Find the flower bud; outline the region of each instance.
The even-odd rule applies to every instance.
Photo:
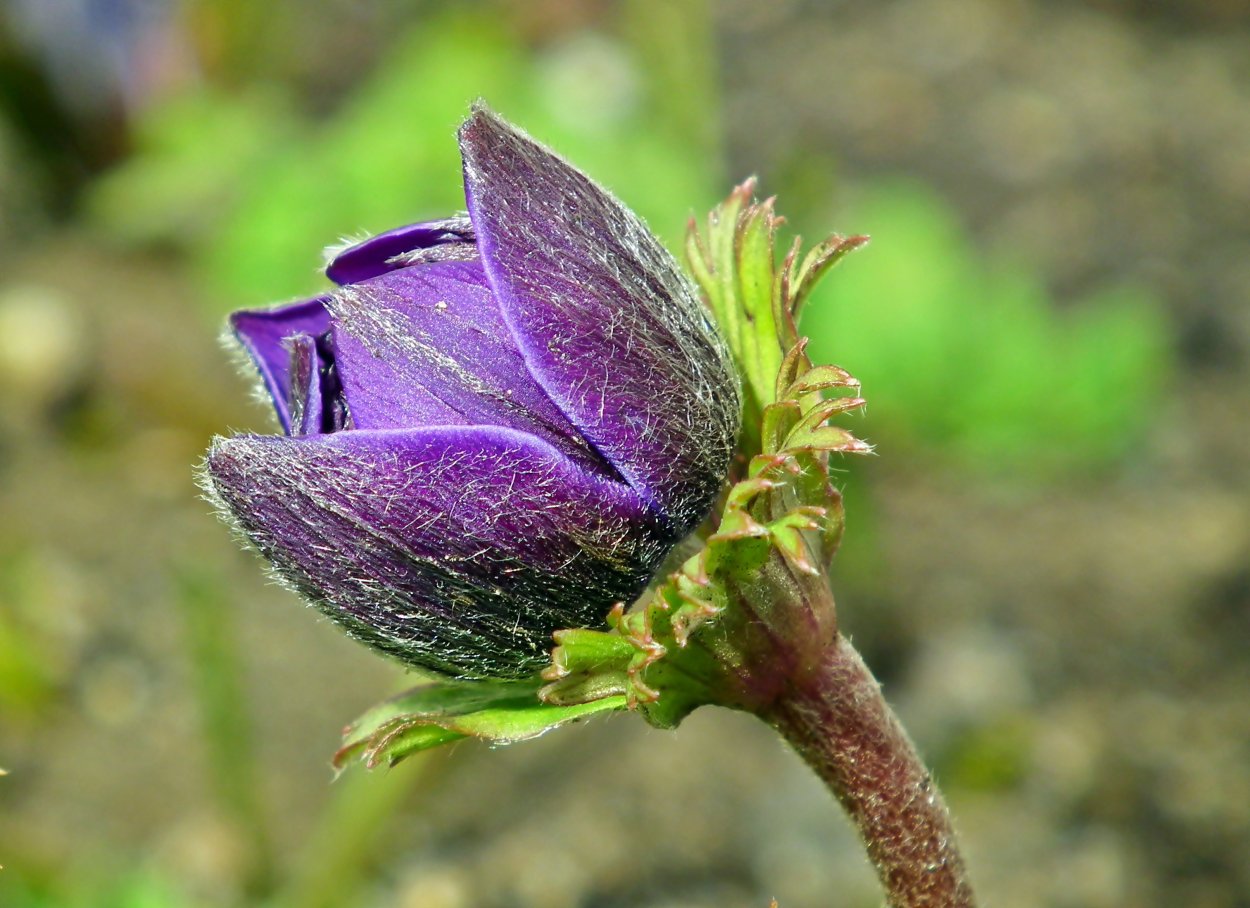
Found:
[[[613,603],[637,597],[672,547],[705,518],[725,477],[739,426],[739,387],[730,356],[694,289],[675,261],[638,218],[584,174],[481,107],[459,130],[468,214],[383,233],[335,255],[326,271],[339,288],[324,297],[231,317],[233,330],[259,373],[286,435],[217,438],[207,458],[208,490],[284,580],[354,636],[419,668],[464,677],[524,677],[545,665],[555,629],[596,626]]]

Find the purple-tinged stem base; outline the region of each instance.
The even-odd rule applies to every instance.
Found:
[[[905,731],[883,697],[879,685],[853,646],[839,634],[817,671],[793,685],[763,716],[794,748],[834,793],[857,827],[884,888],[890,908],[973,908],[974,898],[945,802]]]

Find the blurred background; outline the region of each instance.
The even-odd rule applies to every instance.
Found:
[[[218,344],[226,312],[317,291],[321,248],[342,237],[456,211],[463,206],[454,128],[478,96],[606,182],[675,247],[688,222],[750,173],[809,241],[836,230],[875,238],[827,279],[805,322],[817,353],[860,376],[871,405],[854,427],[879,453],[844,465],[850,528],[835,576],[842,618],[946,787],[985,905],[1250,907],[1250,6],[1240,0],[894,0],[872,4],[790,0],[526,0],[454,3],[334,0],[0,0],[0,768],[0,904],[7,907],[426,906],[433,908],[676,906],[876,906],[875,882],[837,806],[761,723],[723,711],[699,711],[673,734],[618,716],[494,752],[468,742],[371,775],[355,769],[333,782],[328,762],[343,723],[413,678],[349,641],[267,580],[196,495],[193,469],[214,433],[275,430]]]

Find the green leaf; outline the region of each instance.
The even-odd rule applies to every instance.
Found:
[[[335,755],[332,763],[340,770],[357,757],[370,768],[385,763],[391,766],[413,753],[464,738],[480,738],[495,744],[504,744],[536,737],[556,727],[595,713],[624,708],[625,696],[615,696],[573,705],[549,705],[538,698],[541,680],[526,681],[431,681],[373,707],[344,732],[343,745]]]
[[[725,200],[710,213],[702,229],[696,220],[690,222],[685,250],[688,266],[727,342],[743,382],[743,411],[739,450],[747,459],[762,451],[777,451],[775,422],[782,414],[769,415],[769,408],[789,399],[796,400],[805,412],[818,401],[823,391],[835,388],[854,391],[858,386],[846,371],[828,366],[820,374],[812,375],[804,388],[792,388],[790,384],[813,367],[797,331],[797,315],[814,286],[838,261],[867,242],[867,236],[831,236],[800,257],[802,242],[797,236],[779,268],[776,258],[777,232],[784,220],[775,214],[773,199],[754,201],[755,180],[750,179],[735,188]]]
[[[754,181],[749,180],[739,186],[709,215],[703,234],[692,220],[686,243],[687,263],[726,339],[744,382],[743,427],[749,437],[757,430],[762,410],[774,400],[775,382],[784,352],[778,335],[774,297],[775,274],[774,233],[779,220],[773,213],[771,199],[759,204],[753,201]],[[747,447],[753,451],[757,446],[748,436]]]

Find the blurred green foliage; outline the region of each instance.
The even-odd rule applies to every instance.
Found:
[[[0,714],[8,718],[32,718],[54,701],[67,667],[66,628],[57,625],[65,621],[62,597],[57,595],[55,569],[41,563],[36,555],[24,547],[0,553]]]
[[[447,13],[399,38],[371,77],[324,123],[299,117],[279,91],[241,96],[210,92],[176,99],[152,112],[138,135],[139,152],[99,186],[90,203],[94,218],[115,237],[146,242],[168,241],[189,246],[203,271],[215,317],[241,305],[260,305],[314,291],[319,250],[336,241],[464,209],[455,129],[476,99],[483,99],[614,188],[673,243],[690,215],[711,205],[719,188],[717,157],[705,129],[682,130],[673,124],[709,121],[681,108],[706,106],[702,90],[692,82],[674,96],[650,83],[671,74],[642,65],[647,46],[625,43],[605,34],[581,33],[534,54],[496,16],[481,8]],[[653,117],[645,101],[656,94],[667,98],[669,116]]]
[[[1161,308],[1149,294],[1127,287],[1111,288],[1060,312],[1037,276],[1010,264],[986,260],[960,226],[952,209],[925,187],[913,182],[875,183],[843,218],[847,227],[874,235],[874,242],[846,262],[819,287],[803,321],[816,360],[838,362],[862,380],[869,405],[866,433],[874,442],[888,442],[897,454],[957,462],[981,475],[1009,475],[1022,480],[1054,480],[1078,471],[1108,467],[1138,443],[1163,404],[1164,387],[1171,370],[1167,327]]]
[[[263,168],[265,160],[297,135],[298,127],[290,101],[281,91],[260,89],[231,93],[207,85],[148,108],[134,126],[135,154],[113,172],[95,183],[88,199],[88,214],[105,227],[112,241],[128,245],[167,245],[193,249],[209,242],[248,174]]]
[[[262,808],[263,800],[256,760],[258,754],[251,719],[247,711],[248,693],[233,618],[232,600],[217,575],[196,568],[180,571],[175,599],[182,612],[187,657],[193,678],[205,745],[217,802],[243,834],[247,842],[248,888],[259,892],[269,885],[274,863]]]
[[[964,791],[999,792],[1008,791],[1019,785],[1030,770],[1029,761],[1034,748],[1030,736],[1032,727],[1025,717],[1007,714],[964,729],[950,736],[948,747],[932,756],[934,769],[946,785]]]
[[[87,877],[49,876],[37,882],[20,881],[4,892],[6,908],[140,908],[188,908],[194,903],[176,889],[169,881],[145,871],[133,870],[128,872],[109,874],[100,880]]]

